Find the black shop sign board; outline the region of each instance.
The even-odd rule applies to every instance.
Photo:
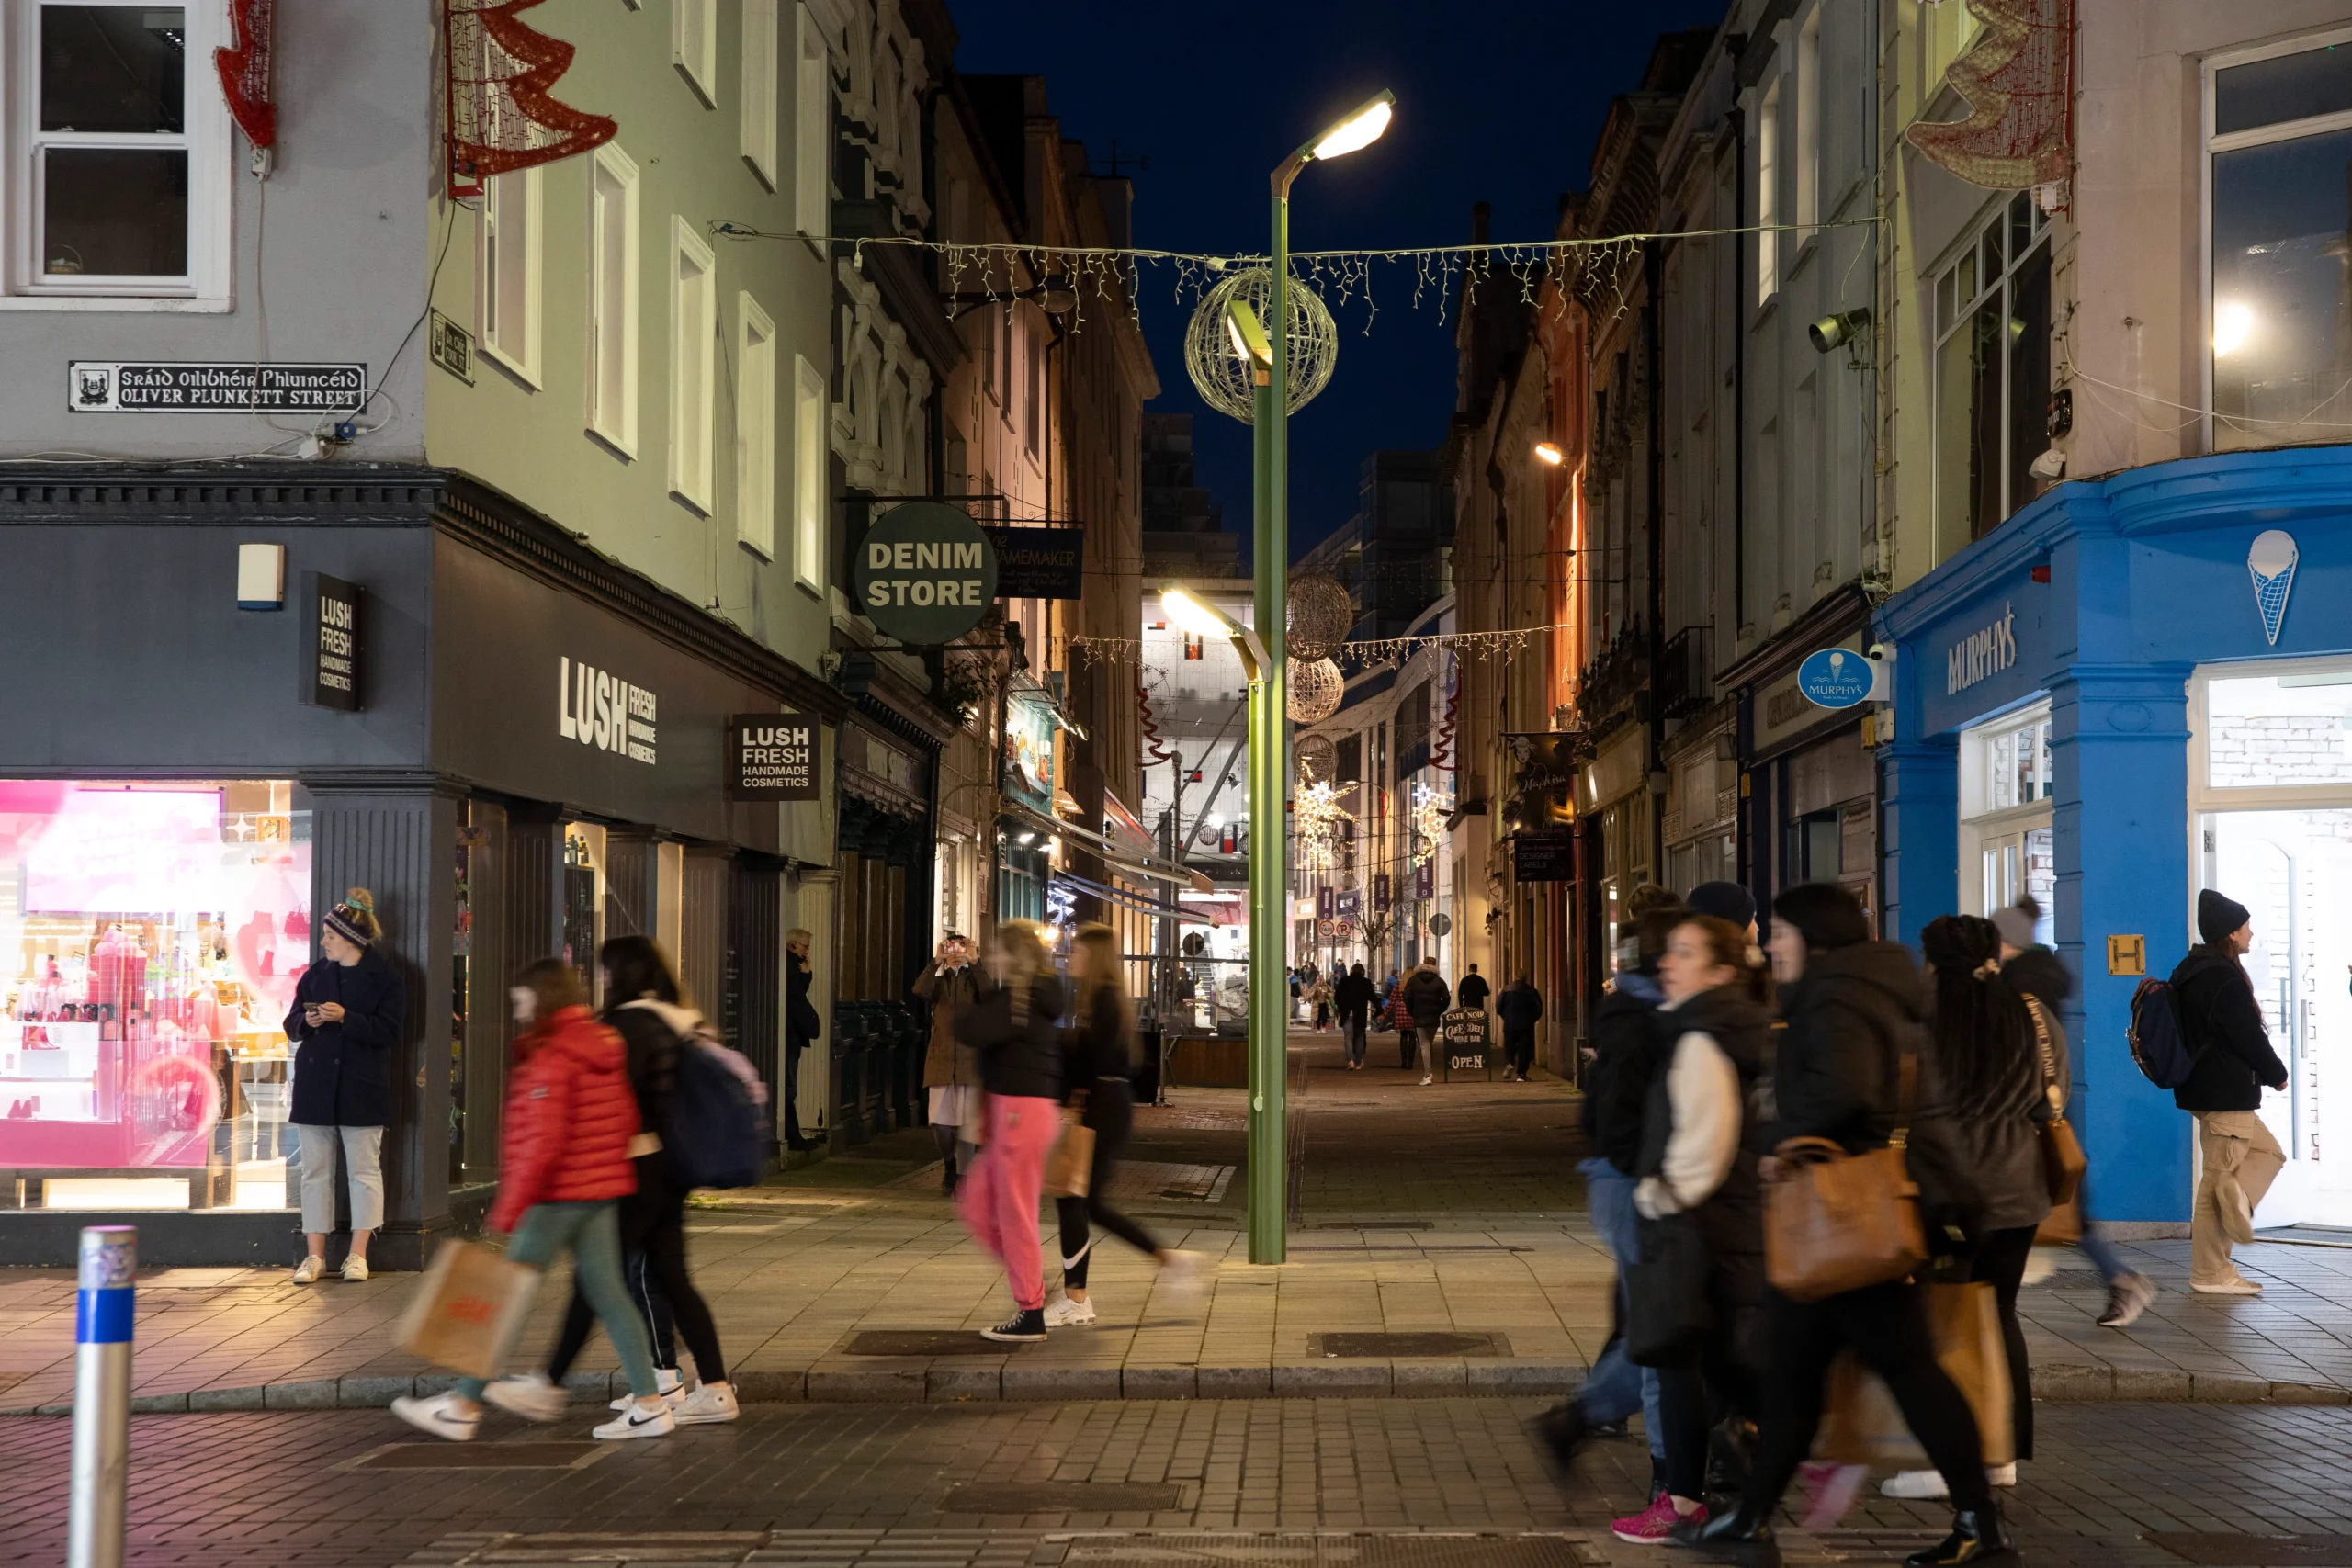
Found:
[[[357,711],[362,698],[361,588],[354,584],[322,573],[307,572],[302,575],[303,660],[300,679],[302,700],[313,705],[345,711]]]
[[[819,799],[820,724],[816,716],[786,712],[729,716],[727,721],[727,795],[736,800],[797,801]]]
[[[853,580],[856,606],[881,632],[910,647],[937,647],[953,641],[975,628],[999,594],[997,552],[987,534],[966,513],[941,502],[913,502],[897,506],[876,520],[855,546]]]
[[[1572,838],[1566,835],[1533,835],[1511,840],[1514,874],[1519,883],[1560,882],[1574,880],[1574,850]]]
[[[1026,527],[983,525],[982,529],[994,546],[997,553],[997,595],[1006,599],[1035,598],[1073,600],[1082,597],[1084,530],[1073,527]]]
[[[1437,1044],[1442,1055],[1444,1076],[1449,1082],[1453,1076],[1484,1076],[1491,1081],[1492,1076],[1488,1014],[1482,1010],[1456,1008],[1442,1014]]]

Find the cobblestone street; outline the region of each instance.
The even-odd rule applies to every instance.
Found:
[[[1552,1481],[1522,1428],[1541,1402],[1506,1398],[1083,1403],[1024,1406],[759,1406],[732,1427],[690,1429],[658,1443],[589,1445],[582,1429],[495,1425],[472,1447],[424,1443],[381,1412],[300,1412],[141,1417],[134,1421],[133,1563],[397,1565],[462,1532],[571,1533],[581,1556],[664,1555],[670,1562],[735,1561],[727,1543],[695,1549],[693,1532],[780,1532],[811,1549],[835,1531],[832,1562],[857,1560],[841,1542],[862,1531],[912,1541],[930,1532],[985,1532],[1021,1563],[1050,1534],[1102,1529],[1573,1531],[1589,1562],[1679,1561],[1611,1540],[1606,1520],[1638,1506],[1647,1460],[1637,1438],[1599,1443],[1564,1488]],[[2150,1535],[2232,1536],[2237,1546],[2190,1545],[2206,1566],[2340,1562],[2264,1537],[2334,1537],[2334,1552],[2352,1541],[2352,1410],[2054,1403],[2039,1413],[2043,1457],[2025,1465],[2009,1509],[2031,1562],[2154,1568],[2184,1561]],[[19,1417],[0,1425],[11,1461],[0,1476],[0,1564],[51,1564],[62,1560],[69,1421]],[[1792,1542],[1792,1552],[1877,1560],[1911,1549],[1942,1521],[1934,1506],[1872,1499],[1838,1532]],[[632,1548],[594,1547],[583,1538],[603,1532],[656,1538]],[[503,1453],[538,1468],[492,1468]]]

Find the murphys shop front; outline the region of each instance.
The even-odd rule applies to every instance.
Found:
[[[1878,611],[1880,636],[1897,645],[1894,739],[1884,745],[1886,932],[1915,945],[1928,920],[1953,910],[1984,914],[2031,892],[2047,910],[2044,933],[2082,983],[2065,1015],[2078,1090],[2074,1116],[2090,1153],[2095,1213],[2109,1221],[2178,1224],[2187,1218],[2192,1181],[2192,1125],[2130,1062],[2126,1035],[2130,998],[2143,974],[2166,975],[2193,942],[2197,890],[2216,886],[2252,910],[2256,944],[2245,962],[2291,1088],[2266,1095],[2262,1114],[2290,1156],[2256,1223],[2352,1224],[2352,449],[2319,448],[2198,458],[2059,487]]]

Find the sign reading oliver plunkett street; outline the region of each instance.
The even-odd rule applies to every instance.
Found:
[[[69,364],[68,407],[75,412],[356,413],[367,402],[367,370],[364,365],[74,361]]]
[[[998,593],[996,550],[985,533],[966,513],[941,502],[915,502],[899,505],[875,521],[856,546],[853,577],[856,606],[882,632],[910,646],[927,647],[944,645],[975,628]]]

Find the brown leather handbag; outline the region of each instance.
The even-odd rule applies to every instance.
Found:
[[[2087,1169],[2087,1159],[2077,1136],[2064,1115],[2064,1098],[2056,1082],[2055,1051],[2063,1047],[2063,1032],[2036,998],[2025,998],[2033,1022],[2041,1066],[2043,1088],[2050,1108],[2050,1117],[2040,1124],[2040,1142],[2048,1192],[2054,1208],[2071,1206]]]
[[[1906,1049],[1900,1063],[1897,1124],[1886,1146],[1850,1156],[1832,1139],[1811,1137],[1786,1140],[1774,1151],[1781,1168],[1767,1189],[1764,1234],[1767,1277],[1773,1287],[1792,1300],[1809,1302],[1905,1278],[1926,1262],[1929,1255],[1905,1152],[1917,1077],[1917,1055]]]

